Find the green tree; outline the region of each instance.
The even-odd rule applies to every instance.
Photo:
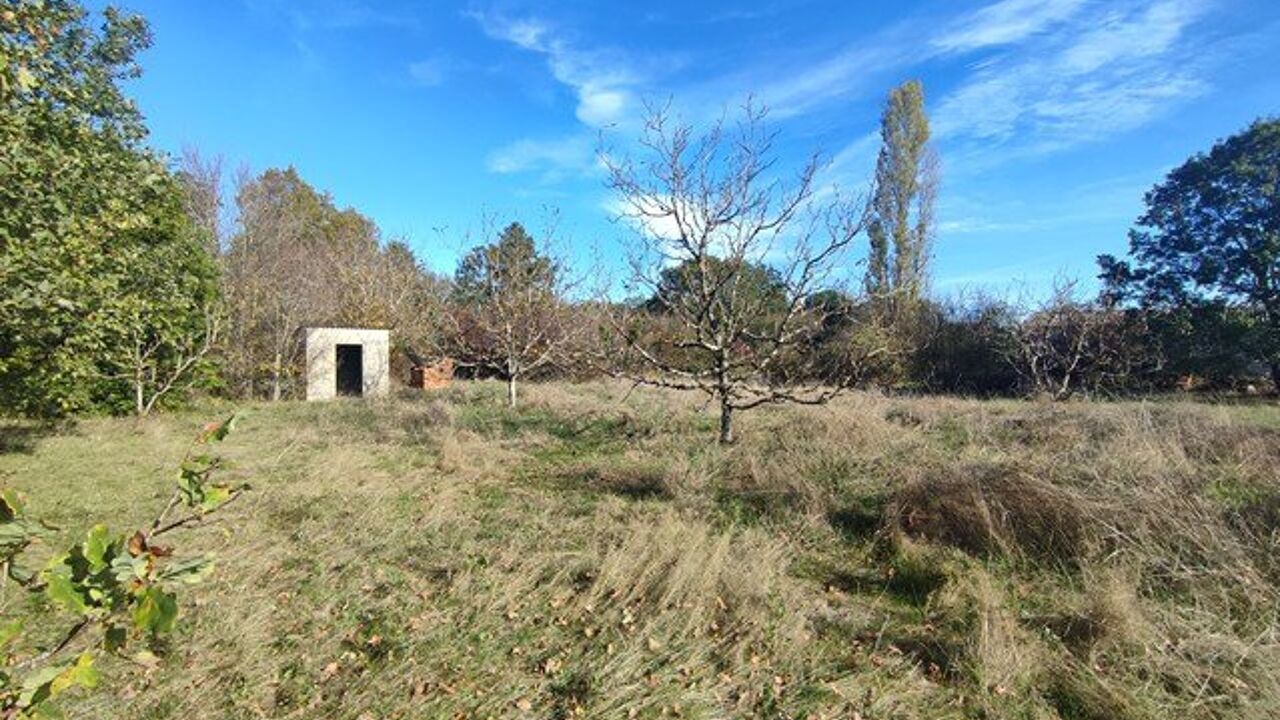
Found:
[[[539,253],[535,240],[519,222],[513,222],[503,229],[495,243],[474,248],[462,259],[455,274],[454,287],[455,299],[463,303],[476,303],[490,301],[508,292],[522,292],[532,287],[552,284],[559,269],[551,259]]]
[[[1274,386],[1280,392],[1280,119],[1257,120],[1243,131],[1215,144],[1209,152],[1196,154],[1145,195],[1146,210],[1129,236],[1131,263],[1107,255],[1099,256],[1101,276],[1115,299],[1137,299],[1144,307],[1161,310],[1182,309],[1218,305],[1248,314],[1254,326],[1244,344],[1252,349],[1253,359],[1268,366]]]
[[[100,404],[114,410],[126,409],[140,416],[150,413],[158,404],[194,386],[212,384],[217,376],[210,354],[219,338],[224,313],[216,261],[209,253],[204,236],[195,232],[175,197],[171,206],[161,214],[168,222],[147,230],[155,236],[138,238],[136,242],[122,243],[122,257],[130,272],[120,281],[110,327],[119,329],[109,338],[109,350],[99,362],[106,381]]]
[[[435,347],[439,330],[442,280],[419,265],[407,245],[400,242],[383,243],[378,225],[353,208],[338,209],[330,196],[307,183],[293,167],[268,170],[240,182],[235,199],[239,225],[227,239],[220,260],[228,311],[227,331],[220,346],[229,390],[234,394],[282,399],[292,393],[302,360],[303,336],[298,330],[309,325],[334,325],[388,328],[397,347]],[[217,207],[213,201],[204,202],[206,208]]]
[[[307,184],[292,167],[268,170],[240,184],[236,197],[239,224],[222,259],[229,314],[229,333],[224,350],[233,392],[252,397],[261,394],[278,401],[288,393],[302,354],[303,337],[298,330],[308,324],[336,322],[339,289],[325,246],[336,225],[338,212],[328,197]]]
[[[870,244],[864,287],[873,298],[880,298],[889,310],[910,308],[919,300],[927,282],[927,272],[934,219],[933,207],[936,194],[936,161],[929,145],[930,129],[924,106],[923,87],[919,81],[912,80],[892,89],[880,121],[882,144],[877,161],[868,233]]]
[[[786,288],[778,271],[761,263],[743,261],[740,266],[734,266],[733,261],[709,256],[705,261],[707,272],[702,272],[696,262],[687,260],[678,265],[663,269],[660,273],[658,284],[645,306],[656,312],[671,312],[677,307],[699,302],[705,292],[709,295],[719,295],[721,303],[727,301],[729,293],[736,292],[745,300],[758,303],[770,312],[784,312],[787,305]]]
[[[139,74],[136,55],[150,43],[145,20],[107,8],[99,25],[78,3],[65,0],[18,0],[0,8],[0,212],[0,400],[5,411],[34,415],[58,415],[119,402],[122,343],[141,332],[150,334],[138,309],[167,299],[147,297],[136,259],[154,254],[203,265],[199,256],[164,251],[166,245],[188,243],[191,230],[176,202],[181,192],[161,160],[143,147],[146,131],[140,113],[121,91],[120,83]],[[188,266],[148,267],[147,272],[182,275],[193,271]]]

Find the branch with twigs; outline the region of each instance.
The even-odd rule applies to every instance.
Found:
[[[51,603],[79,617],[52,646],[21,660],[10,655],[0,665],[0,716],[26,715],[63,690],[76,685],[93,687],[98,673],[92,667],[94,648],[122,655],[131,633],[151,638],[171,630],[177,615],[176,596],[166,588],[172,584],[196,582],[212,566],[205,556],[169,563],[173,549],[155,544],[153,540],[176,530],[195,525],[225,508],[249,489],[247,484],[234,485],[212,482],[212,475],[223,466],[220,460],[197,449],[222,440],[233,425],[233,417],[205,426],[185,452],[175,492],[146,529],[113,538],[104,524],[90,528],[84,541],[51,559],[41,572],[21,576],[10,571],[18,555],[45,533],[48,527],[24,516],[22,500],[12,492],[0,489],[0,529],[8,540],[3,547],[6,574],[28,591],[43,593]],[[59,658],[77,648],[77,657],[73,662]],[[179,518],[169,519],[175,510],[185,507],[188,511]],[[86,639],[94,628],[102,632],[92,640]],[[22,673],[21,681],[11,679],[14,673]]]

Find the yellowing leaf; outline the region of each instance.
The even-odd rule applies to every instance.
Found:
[[[152,586],[145,590],[134,612],[134,618],[135,626],[140,630],[156,634],[165,633],[171,631],[176,621],[178,611],[175,596],[157,587]]]
[[[90,571],[95,573],[103,569],[107,566],[106,556],[111,544],[108,528],[103,524],[96,524],[88,533],[83,546],[83,553],[86,560],[89,564]]]

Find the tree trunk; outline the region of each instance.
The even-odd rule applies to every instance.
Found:
[[[733,432],[733,424],[732,415],[733,409],[726,397],[721,397],[720,407],[719,444],[726,445],[732,444],[735,440]]]
[[[137,416],[142,418],[146,413],[146,406],[144,400],[144,383],[141,365],[139,364],[135,369],[134,387],[135,403],[135,411]]]
[[[1280,359],[1270,361],[1269,365],[1272,384],[1272,395],[1280,395]]]
[[[509,374],[507,381],[507,405],[512,408],[516,407],[517,401],[516,378],[514,375]]]
[[[272,383],[271,398],[273,402],[281,400],[281,388],[282,358],[281,353],[277,352],[274,357],[272,377]]]

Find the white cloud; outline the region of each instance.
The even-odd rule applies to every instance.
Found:
[[[815,180],[815,198],[824,200],[841,197],[850,199],[869,196],[873,182],[874,170],[881,140],[879,131],[870,131],[849,142],[833,155],[821,169]]]
[[[506,41],[526,50],[544,55],[554,78],[574,91],[578,99],[576,115],[582,123],[598,128],[609,126],[622,120],[634,105],[633,88],[640,81],[627,61],[617,51],[579,48],[557,33],[549,23],[537,18],[510,18],[495,14],[475,12],[473,16],[490,37]]]
[[[701,230],[697,220],[699,214],[693,203],[667,195],[652,195],[638,198],[634,203],[615,197],[603,199],[600,206],[610,218],[620,221],[646,242],[645,260],[658,262],[667,266],[674,266],[689,258],[689,252],[682,242],[682,237],[696,243]],[[732,227],[723,226],[708,236],[706,250],[711,256],[722,257],[730,255],[736,237]],[[754,262],[764,262],[775,246],[763,237],[758,245],[751,247],[747,257]],[[678,204],[684,221],[683,227],[667,209]]]
[[[873,74],[906,64],[910,46],[887,43],[845,50],[831,58],[806,68],[791,67],[784,77],[764,85],[758,91],[759,98],[775,117],[784,118],[803,114],[826,102],[851,95],[866,88],[874,79]]]
[[[555,180],[567,174],[584,174],[594,171],[596,164],[593,140],[587,135],[573,135],[556,139],[522,139],[497,149],[488,156],[486,164],[489,171],[500,174],[509,174],[534,171],[541,172],[545,181]]]
[[[1200,16],[1204,4],[1196,0],[1161,0],[1112,10],[1100,19],[1091,15],[1063,25],[1053,38],[1002,54],[979,66],[966,82],[941,101],[934,113],[935,136],[969,145],[958,149],[972,161],[1044,153],[1106,138],[1142,126],[1175,106],[1208,90],[1200,61],[1183,42],[1188,27]]]
[[[737,76],[712,83],[710,90],[722,97],[741,95],[745,92],[725,91],[725,87],[749,88],[778,120],[801,115],[837,101],[843,101],[874,88],[879,92],[886,76],[905,75],[907,69],[944,53],[965,51],[1022,41],[1072,16],[1088,0],[1002,0],[958,18],[931,40],[927,26],[937,20],[923,15],[915,15],[866,37],[859,38],[816,62],[779,61],[775,52],[768,66],[753,68]]]
[[[576,114],[583,123],[596,127],[600,127],[614,123],[622,116],[630,101],[629,93],[617,90],[586,85],[580,89],[580,99]]]
[[[813,62],[795,62],[773,52],[769,64],[675,88],[677,105],[688,117],[710,117],[745,96],[749,90],[777,122],[825,109],[868,91],[881,91],[887,77],[902,78],[922,62],[953,60],[956,53],[985,53],[969,65],[958,85],[930,107],[936,137],[947,143],[948,156],[970,169],[1021,156],[1040,155],[1137,128],[1209,89],[1205,70],[1212,61],[1202,47],[1192,47],[1188,32],[1212,0],[997,0],[940,26],[936,17],[918,13]],[[472,14],[489,36],[544,56],[552,76],[575,93],[577,120],[593,129],[626,126],[636,119],[639,93],[655,88],[652,72],[661,65],[637,65],[634,58],[607,47],[582,45],[568,32],[540,18],[478,12]],[[565,141],[525,140],[493,153],[489,167],[499,172],[519,172],[513,168],[543,168],[564,161],[564,172],[591,166],[578,152],[567,152]],[[869,171],[867,138],[858,138],[836,156],[828,176],[856,186]]]
[[[1196,19],[1203,9],[1198,3],[1182,0],[1155,3],[1141,11],[1127,15],[1123,12],[1114,11],[1091,21],[1091,28],[1079,36],[1077,40],[1062,56],[1062,66],[1072,72],[1086,73],[1105,68],[1109,64],[1131,58],[1152,57],[1168,51],[1179,38],[1184,28]]]
[[[1071,17],[1084,5],[1085,0],[1001,0],[964,16],[948,25],[947,30],[940,36],[933,39],[932,44],[938,49],[949,52],[962,52],[986,47],[1016,43]]]

